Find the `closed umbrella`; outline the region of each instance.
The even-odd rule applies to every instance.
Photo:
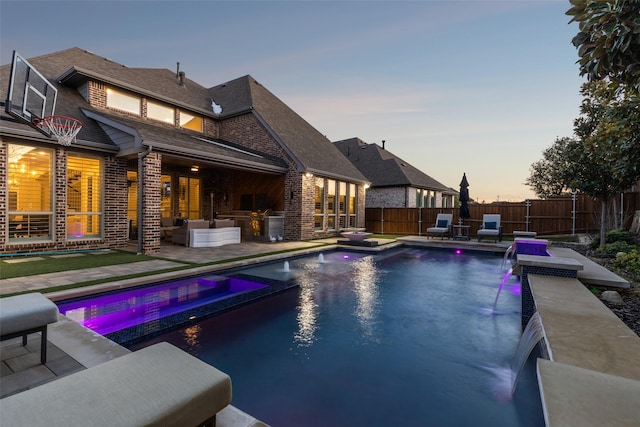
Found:
[[[459,198],[460,202],[459,219],[460,224],[462,224],[462,220],[470,218],[470,214],[468,206],[469,198],[469,194],[468,190],[469,184],[466,177],[466,173],[463,173],[462,180],[460,184],[460,191]]]

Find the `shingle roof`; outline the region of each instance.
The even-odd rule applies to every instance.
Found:
[[[239,112],[251,112],[259,118],[294,161],[300,172],[309,171],[317,174],[359,182],[367,182],[366,178],[327,138],[249,75],[208,89],[187,78],[180,85],[176,72],[167,69],[131,68],[75,47],[69,49],[29,59],[30,63],[59,89],[56,113],[78,118],[85,124],[77,138],[113,144],[100,127],[82,113],[81,108],[89,108],[88,104],[74,87],[82,85],[87,79],[95,79],[179,106],[187,107],[210,117],[221,120]],[[215,115],[211,106],[214,101],[223,108],[221,115]],[[10,67],[6,64],[1,70],[3,81],[7,81]],[[6,98],[5,88],[0,88],[2,99]]]
[[[247,149],[237,144],[204,136],[198,133],[178,130],[168,125],[148,121],[144,121],[122,114],[87,108],[84,112],[105,127],[124,125],[118,129],[128,129],[131,139],[138,137],[140,146],[151,146],[160,151],[189,158],[195,161],[215,164],[233,168],[280,173],[286,172],[288,166],[284,160],[270,155]],[[129,142],[123,141],[125,145]]]
[[[345,140],[337,141],[333,143],[354,166],[358,168],[371,182],[371,187],[409,186],[417,188],[435,190],[449,193],[453,193],[450,188],[439,182],[392,153],[375,144],[368,144],[357,137]]]
[[[241,111],[253,111],[274,133],[276,137],[285,149],[297,164],[300,172],[307,171],[360,182],[367,182],[366,177],[350,162],[341,153],[328,139],[252,77],[247,75],[210,89],[210,93],[216,103],[223,108],[222,117]]]

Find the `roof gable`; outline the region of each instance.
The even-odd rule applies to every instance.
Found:
[[[373,187],[404,186],[408,186],[445,192],[451,192],[450,188],[442,184],[392,153],[375,144],[368,144],[357,137],[345,140],[337,141],[333,143],[345,156],[355,166],[371,181]]]
[[[306,171],[357,182],[367,182],[366,177],[322,134],[272,93],[250,76],[245,76],[212,88],[209,91],[216,103],[222,106],[222,113],[221,117],[243,111],[252,111],[265,125],[297,164],[300,172]]]

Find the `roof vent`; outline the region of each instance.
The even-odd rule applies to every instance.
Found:
[[[186,85],[185,84],[185,72],[181,71],[178,74],[178,83],[182,86]]]
[[[382,140],[382,148],[384,151],[385,147],[385,140]]]

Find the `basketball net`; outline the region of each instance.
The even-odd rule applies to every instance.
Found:
[[[35,125],[41,128],[48,128],[52,136],[54,136],[61,145],[68,146],[75,141],[78,133],[82,127],[82,123],[76,119],[64,116],[48,116],[36,121]]]

